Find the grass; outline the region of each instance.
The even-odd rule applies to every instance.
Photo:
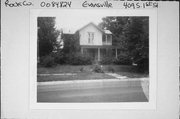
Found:
[[[96,73],[92,71],[95,66],[94,65],[90,65],[82,66],[84,65],[79,66],[65,65],[61,65],[51,68],[38,67],[37,73],[40,74],[55,74],[70,73],[74,73],[77,75],[57,75],[39,76],[38,74],[37,79],[38,82],[51,81],[58,81],[75,80],[100,79],[114,79],[115,77],[110,76],[104,73]],[[123,76],[125,76],[129,78],[137,78],[148,77],[148,74],[144,74],[135,72],[132,66],[128,66],[110,65],[103,65],[102,68],[104,71],[105,72],[111,72],[112,68],[113,68],[113,72]],[[109,70],[110,68],[111,70]]]
[[[85,71],[90,72],[90,71],[93,67],[93,65],[88,65],[84,66],[84,65],[79,66],[65,65],[58,65],[58,66],[50,68],[38,67],[38,69],[37,73],[39,74],[43,73],[42,74],[50,73],[48,74],[59,73],[77,73],[81,72],[82,67],[84,70]]]
[[[117,74],[128,77],[129,78],[139,78],[150,77],[148,76],[150,75],[141,73],[127,72],[116,72]]]
[[[114,77],[108,75],[103,73],[97,73],[83,72],[84,73],[80,72],[75,75],[63,75],[59,76],[57,75],[41,76],[37,76],[37,80],[38,82],[51,81],[59,81],[74,80],[85,80],[89,79],[87,80],[92,79],[114,79]]]

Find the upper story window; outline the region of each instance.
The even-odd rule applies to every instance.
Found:
[[[88,32],[88,43],[91,44],[93,43],[94,37],[94,32]]]
[[[103,44],[106,45],[111,45],[112,43],[112,35],[106,34],[105,34],[103,38]]]
[[[112,35],[106,35],[106,41],[107,43],[111,43],[112,41]]]

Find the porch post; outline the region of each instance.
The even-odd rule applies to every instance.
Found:
[[[117,57],[117,48],[115,48],[116,54],[116,59]]]
[[[83,54],[83,48],[81,46],[81,54]]]
[[[98,61],[100,61],[100,48],[98,48]]]

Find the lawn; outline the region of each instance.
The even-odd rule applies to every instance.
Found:
[[[127,72],[116,72],[117,74],[128,77],[129,78],[140,78],[149,77],[149,75],[147,74],[141,73]]]
[[[90,65],[82,66],[84,65],[79,66],[65,65],[61,65],[51,68],[38,67],[37,74],[38,72],[37,80],[38,82],[53,81],[58,81],[75,80],[83,80],[104,79],[115,79],[115,77],[105,74],[106,72],[112,72],[112,68],[113,69],[113,73],[119,74],[120,75],[125,76],[129,78],[137,78],[148,77],[148,74],[136,73],[138,72],[133,71],[133,67],[132,66],[128,66],[112,65],[107,65],[101,66],[103,70],[105,73],[99,73],[93,72],[94,65]],[[53,75],[55,74],[63,74],[61,75]],[[42,74],[49,74],[47,75],[40,75]],[[68,72],[70,75],[66,75]],[[74,75],[71,75],[72,73]]]
[[[90,80],[93,79],[91,80],[96,79],[114,79],[114,77],[108,75],[103,73],[96,73],[92,72],[94,73],[88,72],[78,72],[80,73],[76,73],[76,75],[55,75],[41,76],[37,76],[37,80],[38,82],[51,81],[59,81],[74,80],[88,80],[86,79]]]

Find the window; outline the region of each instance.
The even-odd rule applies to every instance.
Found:
[[[108,34],[105,34],[103,37],[103,44],[106,45],[111,45],[112,41],[112,36]]]
[[[88,32],[88,43],[91,44],[93,43],[94,37],[94,33],[92,32]]]
[[[111,35],[107,35],[107,43],[111,43],[112,37]]]

